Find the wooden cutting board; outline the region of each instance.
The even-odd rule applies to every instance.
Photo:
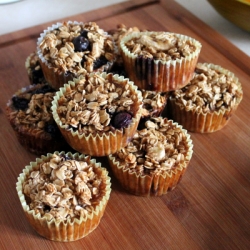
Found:
[[[40,32],[53,23],[48,23],[5,35],[0,37],[0,119],[1,123],[0,138],[0,202],[0,249],[122,249],[238,249],[242,250],[250,248],[250,83],[250,58],[238,49],[219,34],[172,0],[164,1],[155,1],[137,0],[124,3],[70,17],[63,20],[95,21],[103,28],[107,30],[115,28],[117,24],[122,23],[128,26],[136,26],[142,29],[170,31],[191,36],[203,43],[199,61],[217,64],[232,71],[240,80],[243,86],[244,96],[239,108],[226,127],[220,131],[210,134],[199,134],[191,133],[194,145],[194,153],[189,166],[183,178],[176,189],[161,197],[144,198],[131,195],[125,192],[112,176],[112,193],[103,218],[97,229],[86,237],[78,241],[69,243],[52,242],[41,237],[35,232],[26,220],[16,193],[15,185],[18,175],[29,162],[35,160],[36,156],[26,151],[18,142],[5,116],[4,111],[6,103],[13,93],[19,89],[29,84],[27,74],[24,67],[25,58],[36,48],[36,40]]]

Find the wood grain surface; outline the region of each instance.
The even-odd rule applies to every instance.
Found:
[[[202,48],[199,61],[217,64],[235,73],[242,83],[244,94],[243,99],[236,113],[223,130],[210,134],[190,134],[194,144],[194,153],[189,166],[182,180],[174,190],[161,197],[144,198],[131,195],[123,191],[110,172],[112,180],[112,193],[103,218],[97,229],[86,237],[75,242],[67,243],[54,242],[43,238],[36,233],[29,224],[25,217],[16,193],[15,185],[19,174],[26,165],[35,160],[36,156],[26,151],[18,142],[4,114],[6,104],[11,95],[19,89],[29,84],[27,73],[24,67],[25,58],[36,48],[36,40],[40,32],[47,27],[49,23],[5,35],[0,37],[0,120],[1,124],[0,137],[0,237],[0,249],[132,249],[237,249],[244,250],[250,248],[250,71],[250,58],[238,49],[219,34],[172,0],[166,1],[142,1],[131,1],[75,16],[70,17],[66,20],[96,21],[103,28],[107,30],[115,28],[120,23],[145,29],[168,31],[185,34],[197,39],[202,43]],[[105,159],[101,159],[104,163],[103,165],[109,169]]]

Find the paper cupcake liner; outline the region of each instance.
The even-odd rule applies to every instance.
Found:
[[[57,92],[52,103],[52,113],[55,120],[61,132],[65,139],[72,148],[81,153],[99,157],[102,156],[106,156],[115,152],[126,146],[133,137],[137,129],[141,116],[140,110],[142,103],[142,98],[141,93],[134,84],[130,80],[128,83],[131,87],[131,95],[138,95],[138,103],[136,109],[135,107],[136,112],[135,116],[132,118],[132,122],[126,127],[121,129],[115,129],[115,131],[102,132],[98,132],[95,134],[91,133],[85,134],[79,134],[78,131],[73,131],[72,127],[69,130],[68,125],[63,124],[58,115],[57,110],[58,101],[60,97],[64,95],[66,89],[77,84],[78,79],[74,79],[74,81],[71,81],[62,88]],[[115,75],[113,76],[122,81],[124,78],[121,76]],[[102,73],[101,76],[106,77],[107,73]]]
[[[18,195],[20,201],[24,212],[29,222],[36,232],[42,236],[50,240],[66,242],[78,240],[86,236],[94,230],[98,226],[103,215],[110,196],[111,191],[111,187],[110,178],[106,169],[101,167],[101,164],[92,159],[88,156],[81,155],[77,153],[73,155],[70,153],[65,154],[75,158],[76,159],[82,160],[92,164],[99,170],[105,183],[105,194],[96,208],[84,217],[77,218],[73,219],[68,219],[65,221],[57,221],[53,219],[49,221],[45,217],[41,217],[40,213],[36,214],[34,210],[30,209],[29,205],[28,205],[24,195],[22,186],[26,178],[32,170],[36,168],[37,164],[51,157],[51,153],[36,159],[36,162],[31,162],[30,165],[26,166],[22,173],[19,175],[18,180],[16,184],[16,188]],[[60,154],[57,150],[56,154]]]
[[[229,75],[233,78],[235,83],[237,84],[239,88],[240,96],[236,100],[235,104],[231,107],[221,109],[217,111],[213,111],[206,113],[202,112],[198,113],[195,106],[192,110],[189,106],[188,111],[185,107],[178,104],[172,96],[170,96],[169,101],[169,110],[171,118],[176,122],[180,124],[187,130],[191,132],[204,133],[211,133],[219,130],[226,126],[230,120],[230,119],[235,112],[243,97],[243,93],[241,84],[239,82],[237,77],[235,77],[233,73],[217,65],[209,64],[204,63],[206,66],[224,73],[225,75]]]
[[[174,34],[181,40],[186,41],[190,41],[196,48],[195,52],[184,58],[174,60],[166,61],[146,59],[138,56],[130,52],[125,45],[127,41],[131,40],[133,38],[137,38],[143,35],[152,34],[157,32],[138,32],[127,35],[120,41],[121,53],[126,71],[129,77],[140,89],[151,90],[161,92],[166,92],[182,88],[184,86],[189,82],[193,74],[200,52],[201,48],[201,44],[193,38],[179,34]]]
[[[124,169],[124,168],[117,159],[115,155],[109,155],[108,158],[109,164],[111,168],[114,175],[119,182],[123,188],[133,195],[142,196],[161,196],[174,189],[180,181],[187,168],[192,157],[193,151],[193,144],[189,134],[183,129],[186,139],[186,144],[188,149],[186,154],[184,163],[180,164],[173,169],[167,171],[163,174],[143,175],[143,176],[134,172],[132,172],[128,169]],[[183,127],[179,125],[170,120],[168,120],[181,129]]]
[[[75,74],[68,72],[62,72],[58,71],[56,67],[53,66],[45,59],[39,46],[44,37],[47,33],[60,27],[64,24],[59,22],[55,24],[54,24],[50,27],[49,27],[41,33],[37,41],[37,52],[39,59],[40,64],[42,68],[43,73],[46,80],[53,88],[57,90],[69,81],[71,81],[75,78],[80,76],[82,74]],[[102,73],[103,72],[107,72],[112,66],[114,62],[115,61],[109,61],[104,65],[93,71]],[[68,21],[67,23],[80,24],[85,24],[82,22],[72,21]],[[106,35],[111,37],[106,31],[105,33]]]
[[[50,152],[54,152],[56,150],[69,150],[70,148],[65,140],[61,134],[61,136],[53,137],[47,132],[43,130],[35,128],[30,127],[23,124],[17,124],[15,121],[16,114],[14,113],[15,109],[13,109],[12,102],[13,101],[9,100],[6,107],[6,115],[9,122],[14,131],[17,138],[20,144],[29,151],[37,155],[45,154]],[[34,85],[30,85],[21,89],[16,92],[13,96],[17,96],[21,94],[40,87],[44,86],[44,84],[38,84]]]

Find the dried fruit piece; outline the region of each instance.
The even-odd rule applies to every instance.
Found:
[[[132,119],[132,115],[130,113],[126,112],[120,112],[115,114],[114,114],[111,121],[112,126],[118,129],[126,127],[131,123]]]

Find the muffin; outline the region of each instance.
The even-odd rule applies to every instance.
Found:
[[[227,124],[231,117],[235,112],[243,97],[243,92],[241,84],[236,76],[231,72],[217,65],[205,63],[198,63],[195,70],[195,73],[189,84],[183,88],[175,91],[170,95],[169,104],[170,115],[172,119],[182,125],[186,129],[192,132],[208,133],[217,131],[221,129]]]
[[[104,156],[115,152],[126,145],[132,138],[137,128],[141,115],[140,111],[142,104],[142,98],[141,93],[133,83],[122,76],[104,73],[92,73],[80,77],[71,81],[58,91],[52,103],[52,109],[53,117],[67,142],[74,149],[79,152],[93,156]]]
[[[193,145],[189,134],[179,125],[171,120],[161,117],[158,117],[147,120],[143,129],[137,130],[133,138],[129,144],[114,154],[108,156],[109,163],[113,173],[123,188],[133,195],[144,196],[160,196],[175,188],[181,179],[191,159],[193,151]]]
[[[120,43],[121,53],[123,59],[125,70],[131,80],[141,89],[162,92],[166,92],[182,88],[184,86],[189,82],[193,74],[201,49],[201,43],[192,38],[184,35],[167,32],[138,32],[132,33],[122,38]]]
[[[28,77],[31,85],[36,84],[40,84],[47,83],[44,77],[44,75],[41,67],[39,61],[38,57],[36,53],[37,52],[32,52],[26,59],[25,63],[25,67],[27,71]]]
[[[45,154],[49,152],[53,152],[56,150],[65,150],[70,148],[62,136],[52,116],[51,104],[56,91],[46,84],[37,84],[25,87],[16,92],[8,102],[6,108],[6,115],[15,133],[20,144],[33,153],[38,155]]]
[[[115,58],[115,46],[112,37],[95,23],[91,22],[86,23],[67,21],[69,22],[58,23],[50,27],[40,34],[37,43],[37,52],[39,59],[45,78],[50,85],[57,90],[70,80],[83,74],[95,71],[103,72],[109,70]]]
[[[31,162],[22,172],[19,176],[16,185],[18,196],[25,214],[29,222],[36,232],[42,236],[50,240],[66,242],[78,240],[84,237],[97,228],[104,213],[111,191],[111,185],[107,170],[89,156],[85,156],[77,153],[76,154],[60,152],[56,151],[36,159],[36,162]]]

